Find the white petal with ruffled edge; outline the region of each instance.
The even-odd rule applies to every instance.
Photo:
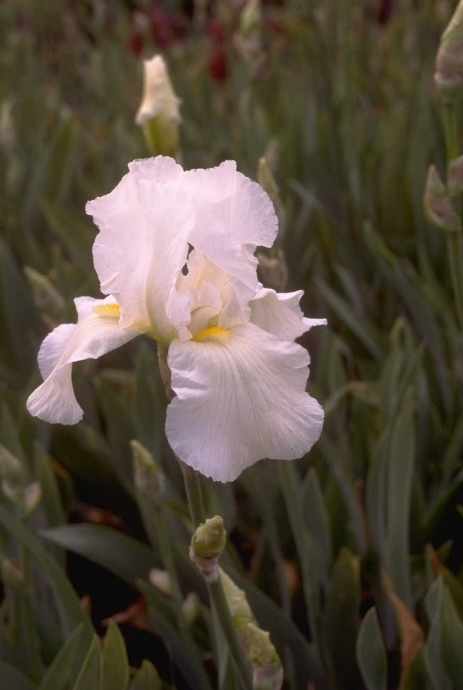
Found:
[[[203,474],[219,481],[232,481],[247,467],[264,457],[285,460],[296,459],[305,454],[319,438],[323,423],[323,411],[320,405],[304,391],[308,376],[308,354],[300,345],[283,341],[249,323],[228,330],[210,329],[212,338],[200,341],[172,342],[168,354],[172,388],[176,394],[167,411],[166,432],[170,444],[181,460]]]
[[[182,178],[182,185],[194,194],[198,208],[190,239],[191,244],[205,255],[218,267],[228,274],[243,301],[248,300],[254,295],[258,285],[256,270],[258,260],[253,256],[257,246],[271,247],[276,237],[279,226],[272,202],[267,194],[259,185],[238,172],[234,161],[227,161],[215,168],[204,170],[193,170],[185,172]]]
[[[102,293],[114,295],[122,309],[121,325],[138,327],[144,330],[148,328],[149,322],[157,339],[167,343],[175,334],[175,324],[184,325],[189,321],[188,302],[173,288],[186,260],[188,251],[188,239],[194,219],[194,203],[178,180],[184,170],[172,159],[160,156],[143,161],[135,161],[129,165],[129,172],[111,193],[88,203],[86,209],[93,217],[100,230],[93,247],[94,264],[100,280]]]
[[[97,358],[129,341],[140,334],[139,330],[123,328],[119,325],[119,308],[113,297],[109,296],[102,301],[88,297],[82,297],[75,300],[78,316],[78,324],[63,324],[54,329],[43,341],[38,357],[40,370],[45,380],[28,398],[27,408],[31,414],[51,423],[76,424],[82,417],[83,412],[75,397],[72,384],[72,363],[91,358]]]
[[[281,338],[290,341],[294,340],[315,326],[327,324],[326,319],[310,319],[303,316],[299,303],[303,294],[302,290],[290,293],[278,293],[272,289],[262,288],[249,304],[251,311],[251,322],[268,332]]]

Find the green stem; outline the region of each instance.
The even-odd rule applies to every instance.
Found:
[[[166,522],[162,505],[158,505],[154,507],[154,521],[161,555],[163,564],[169,576],[173,594],[177,603],[180,608],[183,601],[183,597],[178,578],[174,560],[172,545],[172,541],[169,537],[166,527]]]
[[[251,667],[238,636],[230,611],[223,587],[219,577],[215,580],[208,583],[208,588],[211,600],[215,609],[216,615],[226,639],[243,687],[247,690],[253,690],[253,685]]]
[[[463,328],[463,258],[462,235],[461,231],[447,231],[447,249],[458,320],[461,328]],[[444,106],[444,125],[446,142],[447,158],[448,164],[460,156],[460,150],[458,128],[457,109],[453,103],[446,103]],[[462,217],[462,199],[460,194],[454,201],[455,208],[457,213],[460,218]]]
[[[155,519],[156,523],[160,549],[162,556],[164,565],[169,575],[176,604],[177,614],[178,621],[184,643],[193,659],[197,670],[202,679],[204,688],[210,688],[210,683],[202,663],[198,662],[198,656],[193,637],[189,628],[185,621],[182,610],[183,597],[175,565],[171,539],[168,534],[164,512],[162,506],[157,506],[155,510]]]
[[[231,615],[222,585],[219,579],[208,583],[209,598],[213,604],[219,624],[227,641],[236,669],[244,688],[248,690],[252,690],[252,678],[250,666],[238,637]],[[179,460],[184,478],[185,487],[192,520],[195,528],[205,522],[206,518],[199,473],[186,465]]]
[[[206,513],[204,504],[200,479],[200,473],[186,465],[178,459],[183,474],[186,493],[194,529],[200,524],[204,523],[206,519]]]

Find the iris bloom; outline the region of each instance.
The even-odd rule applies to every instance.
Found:
[[[83,413],[74,395],[72,384],[72,362],[99,357],[143,333],[152,337],[167,351],[167,363],[171,373],[171,387],[175,395],[167,410],[166,433],[171,446],[183,462],[218,481],[232,481],[246,468],[262,458],[290,460],[304,455],[319,438],[323,422],[323,409],[306,391],[309,355],[294,339],[325,320],[304,318],[298,304],[303,291],[281,294],[262,287],[257,278],[256,246],[271,247],[277,233],[277,221],[271,201],[260,186],[236,171],[236,163],[228,161],[213,169],[184,171],[172,158],[158,157],[130,163],[129,172],[112,192],[86,204],[100,231],[93,246],[94,264],[106,299],[76,298],[77,324],[61,324],[44,340],[37,359],[45,382],[28,397],[28,411],[44,420],[66,424],[78,423]]]

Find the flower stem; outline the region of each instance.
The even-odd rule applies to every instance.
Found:
[[[192,634],[188,626],[185,621],[182,610],[182,604],[183,598],[175,565],[172,544],[166,528],[166,521],[163,508],[160,504],[154,508],[154,517],[159,543],[159,547],[162,557],[164,566],[168,572],[172,588],[177,616],[178,623],[183,641],[188,652],[203,683],[202,687],[206,689],[210,689],[210,685],[209,680],[203,665],[199,659]]]
[[[458,320],[461,328],[463,328],[463,256],[462,235],[461,229],[456,231],[447,231],[447,249]],[[460,154],[460,149],[458,131],[457,111],[454,103],[446,103],[444,106],[444,125],[446,142],[447,158],[447,164],[456,159]],[[460,218],[462,217],[462,199],[460,194],[454,201],[455,208],[457,213]]]
[[[245,690],[253,690],[252,675],[251,668],[237,634],[231,615],[220,578],[219,576],[216,580],[207,583],[210,600],[215,610],[216,616],[228,644],[235,666],[238,675]],[[193,529],[206,521],[206,514],[200,480],[200,473],[182,462],[176,454],[183,475],[185,488],[191,517],[193,524]],[[167,364],[167,353],[165,348],[158,347],[158,356],[162,378],[168,399],[172,400],[174,395],[170,385],[170,374]]]
[[[238,637],[231,615],[220,578],[207,582],[210,600],[213,605],[217,619],[227,642],[239,677],[243,686],[247,690],[252,690],[252,676],[250,666]],[[200,474],[179,460],[183,475],[191,517],[195,528],[206,521],[206,517],[200,481]]]
[[[252,690],[253,688],[251,667],[240,641],[235,627],[232,618],[223,587],[219,577],[215,580],[208,583],[209,594],[215,610],[216,616],[226,639],[232,656],[235,663],[236,670],[243,686],[247,690]]]
[[[194,530],[199,524],[206,522],[206,513],[204,505],[202,490],[200,480],[200,473],[190,467],[177,458],[183,474],[186,493]]]

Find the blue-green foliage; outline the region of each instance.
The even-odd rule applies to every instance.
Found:
[[[284,663],[286,687],[344,690],[399,688],[463,689],[461,650],[463,635],[462,529],[463,435],[463,340],[453,295],[445,232],[433,227],[422,210],[428,165],[446,170],[445,141],[431,75],[439,38],[453,10],[453,1],[392,3],[392,16],[380,23],[378,3],[359,0],[291,0],[262,6],[263,22],[250,36],[239,36],[238,4],[217,0],[209,10],[222,25],[221,35],[198,15],[193,20],[180,11],[181,2],[158,3],[174,39],[164,52],[182,107],[181,144],[184,167],[208,167],[232,157],[242,172],[256,178],[259,157],[265,156],[279,186],[285,220],[273,255],[287,262],[286,290],[305,289],[304,310],[310,316],[327,316],[329,324],[303,339],[312,356],[310,388],[326,409],[324,434],[309,456],[283,468],[263,462],[245,471],[234,487],[202,483],[212,513],[221,512],[238,548],[229,543],[222,565],[245,592],[258,622],[270,633]],[[172,685],[195,690],[234,687],[233,668],[217,669],[209,659],[222,657],[209,637],[210,617],[204,584],[187,556],[190,525],[181,474],[164,437],[165,398],[152,341],[139,339],[101,360],[75,366],[75,386],[86,417],[77,427],[52,427],[28,416],[24,401],[40,379],[35,358],[41,340],[56,324],[75,320],[73,297],[100,294],[90,252],[96,229],[84,212],[85,202],[114,188],[131,160],[146,155],[142,133],[133,121],[142,89],[141,59],[131,51],[139,30],[145,58],[158,50],[149,23],[149,2],[17,0],[0,4],[0,553],[3,600],[0,610],[0,687],[10,690],[151,690]],[[138,591],[139,613],[120,618],[161,637],[170,671],[160,675],[149,659],[137,670],[130,667],[122,635],[112,622],[102,645],[66,574],[65,549],[97,563]],[[161,503],[149,510],[134,487],[129,441],[136,438],[153,454],[167,477]],[[173,585],[169,594],[149,582],[150,567],[168,569]],[[229,66],[225,80],[213,79],[211,60],[219,50]],[[196,615],[187,618],[184,599],[196,592]],[[244,542],[252,547],[252,567],[243,565]],[[65,524],[78,513],[79,521],[103,524]]]

